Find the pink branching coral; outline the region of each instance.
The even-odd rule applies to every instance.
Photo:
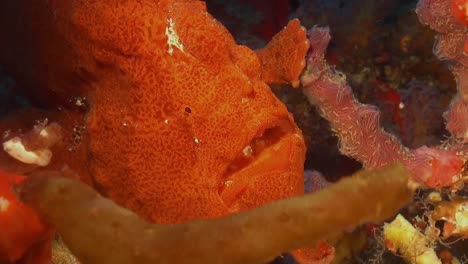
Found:
[[[411,172],[413,181],[434,188],[449,186],[460,180],[461,172],[464,162],[453,151],[437,148],[431,148],[424,146],[415,150],[406,148],[393,136],[384,131],[379,124],[379,112],[374,106],[361,104],[354,98],[351,87],[347,85],[345,76],[341,73],[336,71],[325,62],[324,58],[326,49],[330,40],[328,28],[314,28],[310,34],[311,49],[308,60],[308,67],[302,77],[304,92],[310,101],[318,107],[321,113],[330,123],[332,128],[337,134],[340,140],[340,148],[341,152],[363,163],[365,168],[377,168],[396,161],[402,162]],[[458,113],[454,115],[461,117]]]
[[[434,48],[434,53],[440,59],[448,63],[456,79],[458,93],[452,101],[450,109],[444,114],[447,122],[446,127],[454,137],[464,143],[468,143],[468,58],[466,52],[465,44],[468,37],[467,27],[461,21],[458,11],[462,8],[461,3],[467,1],[447,0],[420,0],[418,4],[416,11],[422,24],[426,24],[439,33],[436,38],[436,42]]]
[[[401,214],[391,223],[385,225],[383,231],[386,247],[404,258],[411,263],[440,263],[434,245],[443,244],[441,240],[450,236],[464,237],[465,231],[464,227],[467,213],[466,198],[457,190],[466,179],[466,171],[464,165],[467,159],[468,119],[468,93],[467,84],[468,79],[466,51],[467,30],[460,18],[459,10],[455,10],[453,6],[463,8],[467,6],[460,6],[463,1],[453,1],[421,0],[418,5],[417,12],[423,24],[428,24],[439,33],[434,51],[437,56],[448,64],[456,79],[458,92],[445,115],[446,127],[453,137],[439,147],[422,147],[415,149],[407,148],[395,137],[382,129],[379,123],[379,112],[376,107],[359,103],[353,94],[352,88],[347,84],[345,76],[327,64],[324,58],[327,47],[331,37],[327,28],[315,28],[310,33],[311,48],[307,68],[301,79],[304,89],[304,93],[319,110],[323,117],[327,119],[340,140],[340,151],[362,163],[367,168],[377,168],[396,161],[402,162],[410,172],[412,181],[420,187],[437,188],[450,187],[451,191],[447,198],[431,199],[429,194],[425,200],[432,202],[435,209],[429,207],[419,208],[423,215],[412,218],[410,214],[419,214],[409,208],[408,222]],[[418,243],[408,238],[408,232],[412,236],[420,238],[420,246],[418,250],[413,246]],[[412,223],[425,222],[426,227],[421,230],[414,227]],[[435,225],[435,221],[443,221],[445,225],[441,229]]]

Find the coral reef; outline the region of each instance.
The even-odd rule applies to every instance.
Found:
[[[375,168],[387,165],[397,161],[403,162],[412,174],[412,178],[416,183],[425,185],[432,188],[437,188],[451,186],[456,182],[460,181],[464,162],[455,152],[441,149],[422,147],[415,150],[407,149],[393,136],[382,130],[379,126],[379,112],[374,106],[361,104],[354,98],[351,87],[346,82],[346,77],[329,66],[324,59],[326,49],[330,39],[328,29],[317,28],[310,32],[311,51],[309,55],[307,69],[301,78],[305,94],[312,104],[317,105],[322,115],[330,122],[332,127],[339,137],[340,141],[340,152],[361,162],[367,168]]]
[[[466,173],[468,122],[466,83],[466,0],[420,0],[416,10],[422,23],[438,31],[435,53],[443,62],[435,61],[425,43],[434,35],[430,29],[406,24],[417,24],[411,0],[362,1],[359,6],[342,1],[299,1],[295,13],[310,27],[317,23],[330,24],[337,32],[332,40],[327,29],[314,27],[309,36],[296,18],[286,23],[288,1],[260,1],[208,1],[218,8],[227,7],[228,17],[249,27],[231,30],[239,36],[255,32],[263,39],[273,39],[263,47],[248,36],[258,51],[237,43],[225,27],[211,16],[205,3],[197,0],[90,1],[76,0],[34,2],[21,0],[0,2],[0,30],[7,36],[0,44],[0,74],[13,77],[0,79],[2,101],[0,127],[3,149],[0,153],[0,225],[8,230],[0,236],[0,262],[37,264],[61,261],[91,263],[251,263],[266,262],[287,251],[300,263],[340,263],[362,251],[388,250],[411,263],[444,263],[461,258],[464,244],[456,241],[451,249],[445,241],[467,237]],[[441,115],[452,97],[453,72],[458,87],[444,120]],[[417,248],[408,247],[408,235],[418,238]],[[332,184],[336,179],[361,168],[365,170]],[[251,14],[248,18],[236,17],[235,10]],[[304,176],[305,144],[309,147],[306,168]],[[407,205],[415,188],[420,188],[413,202]],[[300,87],[304,89],[277,89],[283,86]],[[382,257],[370,257],[366,261],[376,261]],[[288,105],[288,110],[272,91]],[[444,135],[451,137],[441,144]]]
[[[468,143],[468,120],[466,117],[468,114],[468,87],[466,79],[468,76],[467,68],[468,64],[465,51],[465,46],[467,35],[466,25],[459,22],[460,18],[457,10],[462,1],[450,1],[446,0],[442,1],[436,1],[424,0],[419,2],[416,10],[422,23],[428,25],[433,29],[438,32],[434,49],[434,53],[442,60],[449,63],[456,80],[458,93],[451,103],[450,109],[446,114],[447,128],[455,138],[460,139],[464,143]]]
[[[384,226],[384,238],[389,242],[387,246],[390,250],[396,253],[400,253],[404,259],[411,263],[424,264],[424,263],[431,264],[440,264],[442,263],[436,254],[434,250],[429,244],[426,237],[421,233],[407,220],[399,214],[392,222]]]
[[[409,83],[406,90],[402,92],[401,104],[405,107],[399,111],[403,113],[401,124],[405,131],[401,136],[401,140],[404,145],[411,148],[416,148],[424,145],[435,146],[439,144],[442,139],[441,136],[447,134],[444,121],[440,118],[448,106],[451,98],[447,93],[443,93],[440,89],[434,89],[424,82],[414,80]]]
[[[328,29],[316,28],[310,32],[311,51],[309,55],[307,69],[301,78],[304,88],[304,92],[310,102],[316,105],[322,116],[329,121],[331,127],[339,137],[340,152],[359,161],[367,168],[375,168],[396,160],[403,162],[411,173],[412,182],[423,188],[441,189],[447,195],[435,200],[432,192],[424,195],[430,204],[423,207],[416,205],[408,207],[405,217],[400,215],[391,223],[385,226],[383,232],[386,248],[401,255],[410,263],[440,263],[448,249],[439,249],[447,244],[442,240],[455,236],[466,238],[465,227],[468,211],[466,207],[466,191],[464,187],[467,178],[465,166],[467,159],[466,133],[468,131],[465,107],[464,62],[467,56],[463,52],[466,30],[455,24],[455,19],[450,12],[451,1],[419,1],[417,11],[421,21],[442,32],[438,37],[434,52],[448,63],[456,78],[458,94],[454,98],[447,113],[445,114],[447,130],[451,133],[451,138],[439,146],[430,147],[424,146],[414,149],[404,147],[397,138],[383,130],[380,126],[378,110],[374,106],[358,103],[344,75],[326,62],[326,49],[330,40]],[[418,242],[408,243],[408,233],[413,233]],[[439,250],[439,257],[436,253],[435,249]],[[413,209],[419,207],[418,211]]]
[[[320,0],[300,1],[299,7],[292,13],[290,17],[298,17],[307,28],[311,28],[315,25],[328,25],[333,36],[326,54],[326,60],[346,75],[348,83],[352,86],[355,97],[361,102],[377,106],[381,112],[380,121],[385,130],[400,138],[406,146],[416,148],[424,145],[436,146],[450,134],[445,129],[444,120],[438,117],[446,110],[455,91],[455,83],[452,75],[444,63],[438,60],[432,53],[433,31],[421,24],[414,11],[417,0],[388,0],[382,1],[364,0],[360,1]],[[299,91],[289,90],[275,91],[293,114],[298,125],[303,131],[308,146],[305,167],[321,171],[327,179],[333,181],[360,168],[360,164],[340,154],[337,148],[337,141],[325,120],[321,118],[315,109]],[[438,97],[420,104],[416,96],[408,96],[416,84],[420,85],[424,82],[424,90],[418,93],[423,96],[439,94],[442,98]],[[435,118],[417,118],[423,113],[412,107],[417,106],[425,106],[424,114]]]

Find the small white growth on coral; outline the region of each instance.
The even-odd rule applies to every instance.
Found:
[[[168,53],[172,56],[174,51],[173,47],[177,48],[183,52],[184,51],[184,47],[180,40],[180,39],[174,27],[174,21],[170,18],[166,20],[168,24],[166,28],[165,33],[168,39],[167,38],[168,49]]]
[[[436,202],[440,202],[442,201],[442,197],[440,193],[436,191],[431,191],[433,192],[429,193],[427,197],[428,201],[433,203]]]
[[[460,227],[464,228],[468,228],[468,204],[463,204],[459,209],[456,214],[456,220]]]
[[[8,210],[10,203],[7,199],[1,196],[0,197],[0,213],[2,212],[6,212]]]
[[[40,166],[47,166],[50,161],[52,156],[52,152],[48,149],[43,149],[32,151],[28,151],[24,146],[19,137],[15,137],[3,143],[3,147],[4,151],[8,153],[12,157],[24,163],[29,164],[34,164]]]

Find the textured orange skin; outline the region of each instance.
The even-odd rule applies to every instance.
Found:
[[[283,104],[273,95],[265,82],[295,82],[302,70],[308,45],[305,35],[297,20],[290,22],[289,26],[275,38],[274,43],[257,54],[244,46],[237,45],[227,30],[207,13],[203,2],[183,0],[149,1],[69,1],[43,1],[31,7],[28,1],[2,4],[5,10],[22,10],[21,19],[33,19],[37,22],[13,32],[7,27],[20,18],[10,17],[3,21],[4,29],[23,43],[23,48],[17,43],[3,43],[1,49],[10,51],[0,56],[26,86],[29,93],[42,95],[41,104],[69,106],[70,96],[84,96],[89,102],[89,111],[85,117],[89,138],[86,165],[97,188],[120,204],[133,210],[149,220],[160,223],[175,223],[198,218],[210,218],[225,215],[234,211],[252,208],[270,201],[303,194],[303,165],[305,148],[301,134]],[[219,196],[219,186],[224,184],[223,176],[228,166],[249,142],[270,127],[284,127],[285,146],[275,156],[279,162],[267,162],[251,169],[236,180],[242,191],[234,197],[235,205],[227,206]],[[171,23],[183,47],[169,46],[167,34]],[[34,43],[36,52],[25,50],[24,43]],[[17,61],[31,65],[25,69]]]
[[[111,43],[107,50],[98,49],[90,50],[94,58],[107,64],[118,64],[119,68],[106,71],[108,75],[90,97],[92,108],[88,115],[88,128],[90,135],[90,150],[96,158],[90,162],[91,172],[101,190],[121,204],[156,222],[163,223],[173,223],[198,218],[209,218],[221,216],[231,212],[219,197],[218,190],[227,167],[250,141],[268,128],[286,121],[293,129],[291,133],[301,134],[286,109],[274,96],[260,77],[262,63],[252,51],[245,47],[237,45],[225,28],[206,13],[205,5],[197,1],[159,1],[160,7],[148,5],[137,15],[128,12],[133,6],[112,7],[108,4],[83,8],[75,17],[76,24],[85,29],[91,39],[99,39],[104,43]],[[243,176],[248,186],[234,210],[252,208],[270,201],[301,194],[304,151],[302,137],[293,138],[290,148],[282,154],[286,163],[281,168],[263,167],[254,174]],[[165,32],[171,18],[173,24],[184,50],[174,47],[171,56]],[[295,32],[296,38],[305,38],[305,33],[295,21]],[[308,48],[305,44],[302,49],[303,55]],[[119,21],[123,22],[121,26],[114,26]]]

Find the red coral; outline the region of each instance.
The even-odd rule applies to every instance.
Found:
[[[468,26],[468,1],[466,0],[452,0],[451,10],[453,15],[457,20],[459,22],[466,26]]]
[[[23,181],[25,177],[15,175],[0,171],[0,225],[1,229],[0,238],[0,260],[6,260],[10,262],[18,261],[29,250],[33,250],[37,242],[47,237],[48,228],[40,219],[38,215],[31,209],[22,203],[13,192],[13,186]],[[29,256],[35,258],[38,256]],[[41,263],[39,262],[30,262],[33,263]]]

